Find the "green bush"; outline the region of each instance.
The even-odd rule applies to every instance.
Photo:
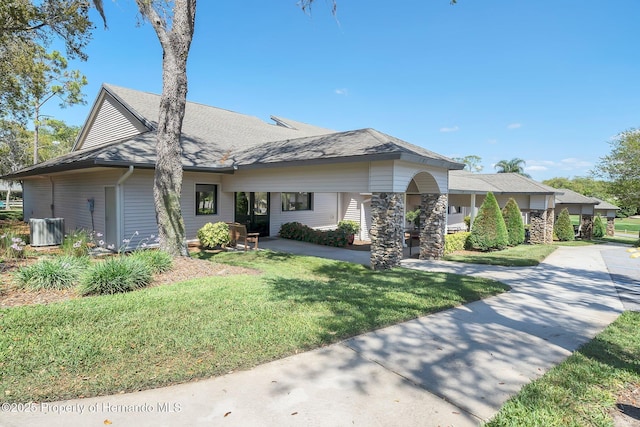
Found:
[[[413,211],[410,211],[406,212],[405,217],[406,220],[414,225],[416,229],[420,229],[420,220],[421,212],[420,208],[418,208]]]
[[[606,229],[605,220],[604,222],[600,215],[597,215],[594,220],[593,229],[593,237],[600,238],[604,237],[606,234]]]
[[[471,219],[470,215],[468,215],[464,217],[464,222],[466,226],[466,230],[469,231],[470,231],[471,223]]]
[[[337,227],[339,230],[343,230],[347,235],[354,235],[358,233],[360,228],[360,224],[357,222],[353,220],[341,220],[340,222],[339,220]]]
[[[554,225],[554,232],[557,237],[559,241],[573,241],[575,238],[574,230],[569,213],[567,208],[561,209],[561,211]]]
[[[80,294],[85,295],[95,295],[112,294],[130,291],[144,287],[151,283],[152,279],[152,272],[150,267],[143,261],[134,257],[121,255],[123,256],[113,256],[92,265],[82,279],[79,289]]]
[[[79,281],[82,273],[90,263],[89,257],[58,256],[53,258],[45,258],[40,260],[34,264],[20,268],[17,272],[15,277],[19,285],[33,290],[50,289],[65,289],[75,286]]]
[[[147,264],[153,273],[161,273],[169,271],[173,268],[173,258],[166,252],[160,250],[150,249],[145,250],[141,249],[135,251],[129,255],[132,258],[137,259]]]
[[[508,236],[504,219],[496,199],[492,192],[488,192],[484,201],[472,226],[471,233],[467,241],[467,248],[470,249],[484,251],[505,249],[508,245]]]
[[[505,223],[508,235],[508,242],[509,246],[516,246],[525,242],[525,230],[521,212],[517,203],[513,198],[510,198],[502,211],[502,213]]]
[[[331,230],[316,230],[298,222],[290,222],[282,225],[279,233],[280,237],[295,240],[328,246],[343,247],[347,245],[347,234],[343,229]]]
[[[449,254],[458,251],[462,250],[466,247],[466,242],[471,233],[469,232],[457,232],[459,233],[449,234],[445,235],[445,243],[444,254]]]
[[[225,247],[230,243],[229,226],[223,222],[217,222],[215,223],[207,223],[197,232],[197,236],[200,241],[201,245],[205,248]]]

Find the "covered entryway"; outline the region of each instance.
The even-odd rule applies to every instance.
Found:
[[[267,192],[235,192],[235,222],[245,224],[248,232],[258,232],[262,236],[269,236],[270,218],[270,194]]]

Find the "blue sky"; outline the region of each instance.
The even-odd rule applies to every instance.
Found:
[[[636,0],[460,0],[454,7],[446,0],[369,1],[339,0],[337,18],[331,17],[329,0],[318,0],[310,17],[302,13],[294,0],[255,0],[216,2],[202,0],[198,3],[196,29],[188,66],[189,100],[260,117],[266,121],[273,114],[337,130],[371,127],[447,156],[479,155],[483,160],[484,172],[493,172],[496,161],[518,157],[526,160],[526,170],[534,179],[585,176],[601,156],[610,153],[610,139],[623,130],[640,126],[640,58],[638,54],[640,2]],[[87,104],[61,110],[52,102],[44,112],[76,125],[82,125],[102,82],[157,93],[161,92],[161,48],[150,24],[140,25],[134,0],[105,1],[109,30],[98,27],[87,50],[89,61],[71,63],[88,77]]]

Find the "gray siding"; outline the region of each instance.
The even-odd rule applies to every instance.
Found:
[[[25,180],[23,184],[23,203],[24,221],[28,222],[30,218],[47,218],[52,216],[50,206],[53,202],[52,197],[51,184],[48,178],[35,178]]]
[[[333,228],[337,225],[338,193],[314,193],[312,204],[313,209],[309,211],[282,211],[281,196],[281,192],[271,193],[270,235],[274,236],[278,235],[281,225],[288,222],[298,222],[316,228]]]
[[[359,192],[368,192],[369,169],[367,161],[362,163],[346,163],[320,166],[316,165],[301,167],[286,167],[250,170],[239,170],[235,174],[222,176],[225,191],[235,192],[240,191],[295,192],[340,192],[344,191]]]
[[[94,147],[102,144],[137,135],[148,130],[145,126],[110,96],[105,94],[102,104],[98,109],[97,114],[89,124],[83,140],[76,149]]]

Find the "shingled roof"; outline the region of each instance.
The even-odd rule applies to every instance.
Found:
[[[339,132],[272,115],[275,124],[266,123],[259,118],[197,103],[187,102],[182,130],[183,168],[187,170],[230,172],[238,168],[271,167],[277,165],[289,165],[301,162],[329,163],[364,160],[402,159],[452,169],[463,168],[462,164],[425,149],[372,129]],[[160,99],[160,95],[104,84],[99,95],[71,153],[21,170],[6,177],[13,179],[54,172],[102,166],[133,166],[153,169],[156,160],[155,149],[155,139]],[[83,143],[97,117],[99,108],[98,103],[107,94],[140,123],[139,127],[144,130],[139,134],[91,147],[83,148]]]
[[[449,193],[454,194],[483,194],[490,192],[497,194],[561,194],[563,190],[558,190],[535,181],[522,175],[515,173],[477,174],[462,170],[453,170],[449,172]]]

